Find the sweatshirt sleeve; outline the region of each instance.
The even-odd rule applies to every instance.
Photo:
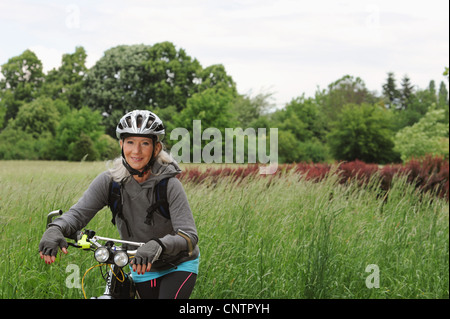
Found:
[[[107,170],[96,177],[75,205],[74,205],[65,213],[61,217],[54,220],[50,225],[58,225],[62,230],[64,236],[69,237],[79,230],[86,226],[95,215],[99,211],[108,204],[108,198],[109,186],[111,178]]]
[[[169,204],[169,209],[171,218],[172,226],[175,232],[181,229],[183,231],[188,234],[192,242],[193,247],[197,246],[198,238],[197,231],[192,212],[190,208],[186,194],[180,181],[176,178],[170,178],[168,185],[167,196]],[[163,254],[171,255],[175,255],[187,249],[188,247],[186,239],[176,234],[169,234],[160,239],[163,244],[165,249]]]

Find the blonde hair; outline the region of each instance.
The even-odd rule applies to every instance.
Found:
[[[122,156],[120,156],[109,162],[110,169],[108,169],[112,177],[115,182],[125,182],[131,175],[130,173],[123,164]],[[171,154],[166,151],[163,143],[160,142],[162,147],[161,151],[159,153],[156,158],[156,162],[157,162],[161,165],[168,164],[172,163],[174,160]],[[155,172],[157,173],[152,172],[153,175],[159,175],[161,172]]]

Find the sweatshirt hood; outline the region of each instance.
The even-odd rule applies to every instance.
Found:
[[[162,164],[157,161],[153,164],[152,169],[151,168],[152,173],[149,178],[140,185],[143,188],[151,188],[163,179],[170,177],[174,177],[182,172],[177,162],[175,160],[168,164]]]

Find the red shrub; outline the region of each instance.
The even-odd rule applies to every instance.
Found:
[[[346,162],[342,163],[339,167],[339,173],[341,177],[341,182],[343,183],[347,181],[355,179],[362,183],[366,183],[373,175],[379,171],[378,165],[374,164],[367,164],[358,160],[351,162]]]
[[[428,156],[422,159],[414,159],[403,165],[399,164],[387,165],[380,169],[377,164],[367,164],[361,161],[356,160],[351,162],[345,162],[338,165],[336,174],[339,174],[341,183],[345,183],[349,181],[356,180],[361,184],[367,183],[374,174],[379,173],[381,180],[381,188],[386,191],[390,188],[393,179],[395,175],[406,175],[408,182],[412,184],[423,192],[434,191],[438,196],[449,199],[449,161],[441,158]],[[328,164],[314,163],[299,163],[297,164],[287,164],[279,165],[277,172],[272,175],[267,175],[259,174],[260,164],[251,164],[244,166],[232,166],[215,168],[211,167],[202,172],[198,167],[188,168],[177,177],[186,182],[201,183],[206,179],[214,183],[218,182],[222,177],[231,176],[232,181],[241,181],[251,177],[256,178],[270,178],[270,182],[273,178],[283,176],[283,173],[293,171],[308,180],[317,181],[322,181],[330,171],[332,166]]]

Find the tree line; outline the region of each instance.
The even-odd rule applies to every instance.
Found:
[[[63,54],[60,67],[44,73],[42,63],[32,51],[27,50],[1,66],[0,93],[0,159],[85,160],[99,160],[110,159],[120,154],[115,132],[116,123],[125,113],[134,109],[148,109],[159,115],[164,122],[168,133],[165,142],[169,149],[177,142],[168,138],[175,127],[184,127],[192,133],[192,120],[201,120],[203,128],[214,127],[224,133],[225,128],[278,128],[278,152],[280,162],[328,162],[336,160],[359,160],[372,163],[384,163],[399,162],[429,154],[448,157],[449,130],[448,67],[444,73],[444,78],[438,86],[431,80],[427,88],[417,88],[405,74],[398,85],[395,74],[389,72],[380,94],[369,91],[362,78],[346,75],[322,89],[318,88],[311,98],[303,94],[295,97],[281,109],[275,109],[271,92],[264,92],[254,96],[239,94],[234,81],[221,64],[203,67],[198,60],[170,42],[163,42],[152,45],[121,45],[108,49],[92,68],[86,68],[87,53],[83,47],[77,47],[74,53]]]

